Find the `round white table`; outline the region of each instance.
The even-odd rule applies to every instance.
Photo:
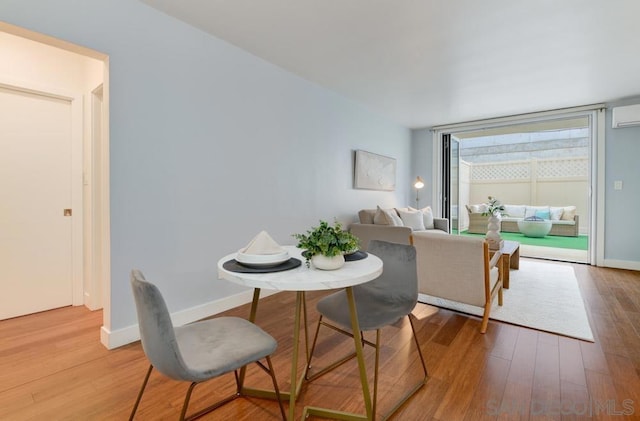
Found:
[[[224,263],[236,257],[235,253],[227,255],[218,261],[218,277],[244,286],[255,288],[254,292],[249,321],[255,321],[260,292],[261,288],[284,291],[296,291],[296,301],[290,393],[280,393],[283,397],[289,399],[289,420],[294,420],[295,405],[306,371],[306,366],[299,381],[297,372],[299,348],[299,335],[302,309],[305,305],[304,291],[324,290],[345,288],[349,303],[352,327],[366,411],[366,418],[357,414],[350,414],[354,418],[373,419],[372,407],[365,367],[361,338],[352,287],[375,279],[382,273],[383,264],[380,258],[370,254],[364,259],[348,262],[340,269],[329,271],[318,270],[312,266],[308,268],[302,255],[302,250],[292,246],[283,246],[289,253],[290,257],[303,261],[299,267],[285,271],[264,273],[244,273],[227,270],[223,267]],[[267,391],[247,388],[243,386],[244,368],[240,376],[241,392],[248,395],[275,398],[275,394]],[[305,413],[312,414],[317,413],[326,415],[345,413],[321,408],[305,409]],[[308,337],[306,333],[306,310],[305,312],[305,338],[308,345]]]

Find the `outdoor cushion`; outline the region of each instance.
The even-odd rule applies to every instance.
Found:
[[[524,217],[527,218],[525,217],[535,216],[536,212],[539,211],[544,211],[549,212],[550,209],[549,206],[526,206],[525,209],[525,213]]]
[[[524,205],[508,205],[504,204],[505,209],[505,213],[510,217],[517,218],[524,218],[525,216],[525,210],[526,206]]]

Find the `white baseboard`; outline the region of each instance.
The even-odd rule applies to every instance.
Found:
[[[253,295],[253,290],[248,290],[237,294],[180,311],[170,314],[175,327],[199,320],[251,302]],[[100,336],[101,343],[108,349],[112,349],[140,340],[138,323],[130,326],[116,330],[110,331],[103,326],[101,327]],[[262,289],[260,294],[261,298],[280,292],[276,290],[268,290]]]
[[[620,269],[635,270],[640,271],[640,262],[633,261],[629,261],[610,259],[604,259],[603,264],[604,267],[615,268]]]

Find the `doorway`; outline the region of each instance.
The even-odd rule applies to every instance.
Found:
[[[100,150],[108,150],[108,124],[102,124],[99,135],[92,134],[91,91],[101,85],[106,93],[108,63],[106,55],[40,34],[0,22],[0,37],[3,47],[1,59],[13,65],[0,75],[0,86],[4,86],[3,115],[15,125],[2,124],[12,135],[3,137],[3,157],[13,163],[11,167],[2,163],[3,171],[13,171],[0,179],[2,189],[12,189],[15,198],[5,202],[7,209],[11,206],[13,222],[5,222],[13,227],[10,251],[3,243],[1,261],[10,260],[12,273],[4,273],[8,265],[3,265],[2,281],[10,284],[12,301],[22,302],[23,310],[12,310],[11,314],[3,314],[0,319],[67,305],[86,305],[91,309],[103,307],[100,291],[108,285],[108,254],[103,251],[108,249],[108,197],[93,198],[93,190],[108,191],[108,153],[96,161],[91,153],[97,141]],[[94,239],[87,235],[87,226],[102,226],[103,232]],[[55,230],[57,235],[41,239],[32,236]],[[66,187],[46,184],[64,178]],[[41,296],[52,300],[48,305],[36,304]],[[38,190],[31,189],[27,182],[28,177],[32,177]],[[10,155],[4,141],[13,138]],[[26,290],[15,289],[16,285],[33,285]],[[105,104],[102,121],[109,121]],[[56,220],[65,229],[54,228]],[[0,294],[9,297],[4,287]],[[50,117],[53,121],[46,122],[42,117]],[[27,145],[26,138],[34,140]],[[70,137],[72,144],[65,144]],[[94,212],[96,206],[102,212]],[[64,282],[56,281],[66,277]]]
[[[546,241],[533,241],[519,233],[505,233],[505,236],[515,235],[521,238],[521,255],[525,256],[582,263],[594,263],[595,237],[595,220],[594,216],[596,183],[593,171],[596,162],[598,123],[597,110],[591,108],[575,112],[548,112],[552,115],[511,118],[453,126],[437,129],[433,145],[441,145],[442,150],[458,141],[459,148],[448,147],[448,154],[441,154],[442,207],[448,206],[454,233],[465,235],[469,220],[468,207],[488,202],[488,196],[497,197],[503,204],[558,207],[573,206],[577,207],[579,232],[578,238],[567,238],[548,236]]]

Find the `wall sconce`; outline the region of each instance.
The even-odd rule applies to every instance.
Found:
[[[419,192],[425,185],[424,180],[419,176],[417,176],[415,182],[414,181],[414,186],[416,190],[416,209],[419,209]]]

